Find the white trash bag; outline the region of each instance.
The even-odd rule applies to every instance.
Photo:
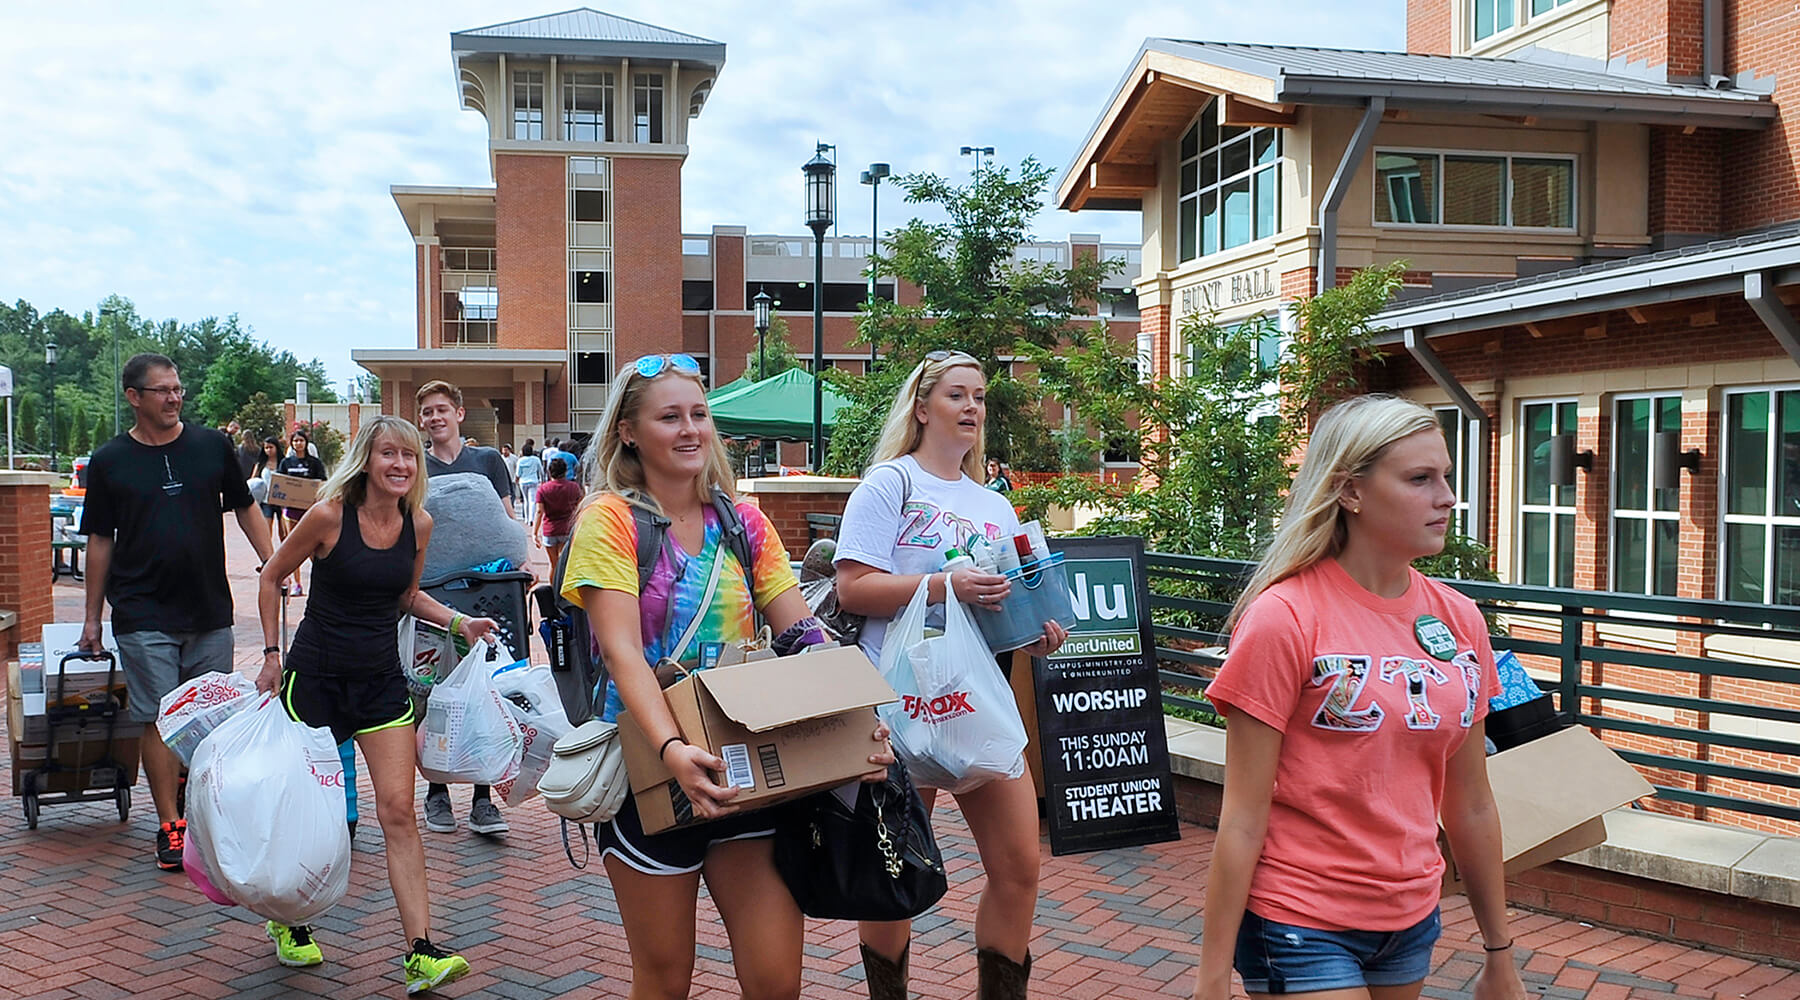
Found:
[[[968,610],[953,597],[946,602],[944,634],[927,636],[925,625],[930,604],[927,580],[922,581],[912,601],[888,629],[881,652],[879,670],[901,699],[877,708],[892,733],[892,745],[916,782],[957,794],[994,780],[1021,777],[1027,736],[1010,688]]]
[[[252,704],[256,691],[255,682],[241,675],[214,671],[203,674],[180,685],[161,698],[156,724],[158,735],[169,748],[178,755],[184,766],[191,766],[193,755],[202,740],[228,718]]]
[[[524,736],[519,772],[514,778],[494,785],[495,790],[509,806],[517,806],[538,794],[538,784],[554,756],[553,749],[556,742],[573,730],[562,703],[554,678],[548,665],[517,661],[494,672],[493,679]]]
[[[289,925],[306,924],[327,911],[347,893],[351,854],[341,760],[329,729],[308,727],[291,719],[277,697],[271,694],[221,723],[195,750],[188,784],[187,833],[206,860],[207,874],[221,892],[260,917]]]
[[[448,676],[434,685],[417,736],[419,771],[429,782],[498,785],[518,774],[525,737],[492,679],[494,666],[513,661],[493,644],[479,641]]]

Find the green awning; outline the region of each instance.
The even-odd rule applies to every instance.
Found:
[[[772,377],[745,385],[740,380],[707,395],[717,433],[730,437],[793,440],[811,440],[813,409],[813,376],[802,368],[793,368]],[[827,431],[834,425],[837,411],[849,401],[827,384],[823,389],[822,419]]]
[[[737,379],[709,391],[707,397],[709,405],[713,402],[723,397],[755,383],[747,376],[742,376]]]

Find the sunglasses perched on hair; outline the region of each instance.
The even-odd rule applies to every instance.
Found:
[[[958,358],[965,359],[972,363],[980,363],[972,356],[959,350],[935,350],[925,355],[926,360],[936,363]]]
[[[648,355],[638,358],[633,366],[638,375],[646,379],[654,379],[671,367],[677,372],[691,376],[700,376],[701,368],[695,358],[685,353]]]

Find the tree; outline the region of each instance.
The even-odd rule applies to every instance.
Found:
[[[258,441],[271,437],[280,438],[284,435],[282,407],[270,399],[266,393],[257,390],[232,416],[243,429],[254,434]]]
[[[343,433],[324,420],[310,422],[303,420],[296,420],[293,425],[295,430],[302,430],[308,434],[313,449],[329,471],[333,470],[342,456],[346,440]]]
[[[19,439],[20,445],[26,450],[37,450],[40,437],[39,416],[39,406],[37,396],[31,393],[19,393],[16,400],[15,419],[15,432]]]
[[[754,346],[748,353],[746,360],[745,377],[756,382],[797,367],[803,366],[790,340],[789,326],[778,310],[771,310],[769,328],[762,338],[761,357]]]
[[[880,270],[922,290],[922,301],[912,306],[877,300],[868,306],[859,330],[862,343],[874,345],[882,358],[866,376],[828,370],[824,377],[851,400],[838,416],[824,470],[837,474],[859,474],[868,461],[883,418],[908,373],[930,350],[963,350],[981,361],[988,380],[987,452],[1022,468],[1057,467],[1056,449],[1043,422],[1036,386],[1015,378],[999,357],[1019,355],[1025,345],[1051,349],[1067,334],[1071,318],[1098,298],[1101,281],[1118,265],[1087,257],[1067,266],[1017,258],[1017,248],[1027,240],[1054,172],[1028,157],[1020,166],[1016,180],[1005,166],[987,166],[970,185],[958,186],[934,174],[910,174],[897,180],[909,203],[938,205],[950,221],[931,224],[915,218],[889,236],[890,253],[872,258]]]
[[[1153,549],[1234,558],[1256,558],[1266,543],[1292,481],[1291,457],[1302,447],[1311,419],[1324,407],[1356,390],[1356,366],[1381,360],[1370,321],[1398,289],[1404,261],[1359,272],[1348,285],[1296,304],[1297,332],[1272,361],[1259,349],[1276,331],[1267,317],[1223,327],[1212,314],[1192,313],[1183,318],[1179,331],[1190,355],[1172,360],[1173,371],[1158,379],[1141,378],[1132,353],[1095,330],[1084,331],[1063,349],[1029,348],[1043,385],[1057,397],[1071,402],[1092,448],[1136,425],[1141,428],[1142,488],[1110,489],[1081,478],[1065,477],[1048,487],[1023,489],[1015,498],[1038,510],[1048,503],[1092,505],[1102,513],[1089,532],[1141,534]]]

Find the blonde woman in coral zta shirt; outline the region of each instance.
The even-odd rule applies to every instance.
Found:
[[[1204,911],[1205,930],[1195,992],[1197,1000],[1226,1000],[1234,965],[1250,995],[1308,994],[1332,1000],[1413,1000],[1419,996],[1440,931],[1438,903],[1444,863],[1436,844],[1439,819],[1462,866],[1486,956],[1474,993],[1478,1000],[1514,1000],[1525,995],[1513,961],[1504,892],[1498,819],[1484,764],[1484,718],[1498,683],[1484,619],[1470,600],[1411,569],[1412,560],[1441,551],[1454,502],[1446,444],[1433,412],[1407,400],[1367,395],[1335,406],[1318,422],[1271,548],[1238,603],[1227,662],[1206,692],[1227,720],[1227,759],[1223,801]]]

